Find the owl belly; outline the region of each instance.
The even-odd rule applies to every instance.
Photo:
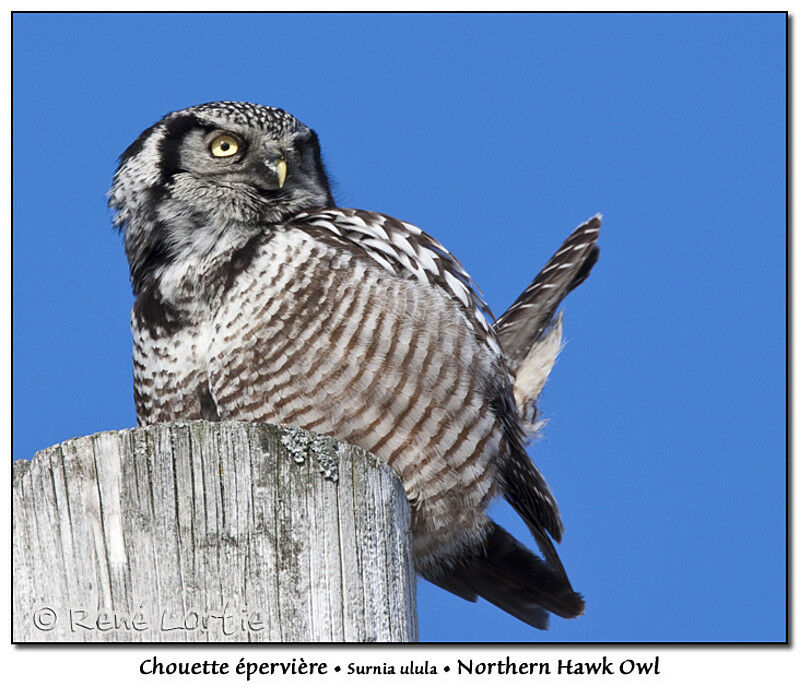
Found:
[[[276,241],[233,286],[213,323],[209,361],[209,385],[221,419],[283,423],[330,435],[366,449],[388,463],[401,478],[413,508],[414,546],[417,565],[423,568],[480,538],[486,521],[483,511],[494,493],[497,456],[502,453],[502,430],[486,400],[483,382],[492,364],[466,325],[457,307],[422,284],[372,270],[368,264],[315,243],[294,241],[291,249]]]

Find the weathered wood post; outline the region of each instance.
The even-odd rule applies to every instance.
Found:
[[[402,486],[393,473],[363,450],[297,429],[239,423],[189,422],[102,433],[68,441],[37,453],[32,461],[15,461],[13,475],[14,641],[416,641],[415,571],[411,557],[409,508]]]

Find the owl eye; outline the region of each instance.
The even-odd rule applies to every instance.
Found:
[[[238,142],[233,136],[226,134],[218,136],[211,142],[210,149],[212,156],[217,157],[228,157],[237,153],[239,148]]]

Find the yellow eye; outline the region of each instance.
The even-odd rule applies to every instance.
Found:
[[[215,157],[228,157],[238,153],[239,145],[236,139],[230,135],[224,134],[215,138],[212,142],[210,148],[211,154]]]

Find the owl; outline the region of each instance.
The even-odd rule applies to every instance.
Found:
[[[525,441],[538,425],[536,400],[561,346],[561,318],[554,313],[567,293],[585,279],[597,259],[598,216],[576,229],[526,290],[497,322],[462,265],[442,244],[412,224],[375,212],[337,207],[324,169],[317,134],[284,110],[243,102],[212,102],[171,113],[146,130],[122,153],[108,198],[125,243],[135,301],[132,312],[134,395],[139,425],[194,419],[264,422],[297,426],[367,449],[391,467],[401,479],[411,505],[413,553],[419,575],[472,602],[480,596],[534,627],[547,628],[549,611],[567,619],[583,613],[583,598],[573,590],[553,545],[562,538],[562,520],[548,485],[525,451]],[[494,497],[505,498],[526,523],[542,555],[535,554],[488,517],[485,510]]]

